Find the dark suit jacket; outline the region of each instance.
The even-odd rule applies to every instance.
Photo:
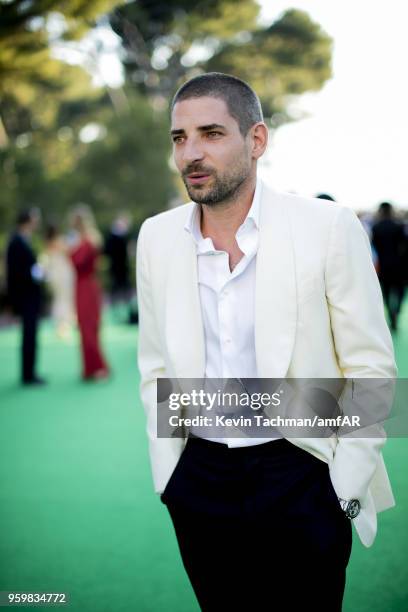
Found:
[[[404,271],[405,256],[407,249],[407,239],[402,225],[393,219],[384,219],[374,224],[372,231],[372,242],[378,256],[379,266],[379,276],[381,281],[392,282],[399,284],[403,282],[405,276]]]
[[[7,264],[7,286],[8,296],[12,307],[17,314],[21,314],[23,307],[33,309],[39,310],[41,299],[41,285],[32,275],[32,268],[36,261],[36,256],[29,243],[22,235],[17,232],[10,239],[7,249],[6,266]]]
[[[123,289],[129,289],[131,286],[129,275],[128,244],[129,240],[129,235],[127,234],[122,235],[110,232],[106,239],[104,253],[110,259],[110,264],[111,288],[113,291]]]

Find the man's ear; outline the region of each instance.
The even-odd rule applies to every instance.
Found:
[[[267,125],[263,122],[259,122],[250,127],[251,147],[251,153],[253,159],[259,159],[264,153],[267,147],[269,135]]]

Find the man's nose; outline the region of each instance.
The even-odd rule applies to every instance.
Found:
[[[188,139],[185,144],[183,148],[183,161],[187,163],[191,163],[195,161],[201,161],[204,157],[204,152],[199,140],[195,139]]]

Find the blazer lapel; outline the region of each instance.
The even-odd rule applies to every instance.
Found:
[[[173,255],[169,268],[166,292],[166,337],[169,355],[177,378],[204,378],[205,370],[205,353],[204,334],[197,276],[197,259],[195,245],[191,236],[183,230],[175,243]]]
[[[295,339],[297,310],[294,253],[290,228],[289,214],[278,194],[264,184],[262,192],[260,212],[260,232],[256,268],[255,340],[258,378],[282,378],[286,376],[289,366]]]
[[[258,378],[282,378],[286,376],[289,366],[295,338],[297,310],[294,255],[288,213],[278,194],[264,184],[262,191],[260,211],[260,230],[256,269],[255,319],[255,342]],[[183,229],[175,244],[166,287],[166,337],[169,355],[174,368],[175,374],[178,378],[204,378],[205,370],[205,352],[204,333],[197,276],[197,260],[194,240]]]

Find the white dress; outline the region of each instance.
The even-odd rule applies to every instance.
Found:
[[[74,293],[74,271],[70,261],[63,251],[56,246],[53,246],[48,248],[41,258],[41,263],[44,268],[46,281],[48,282],[51,288],[53,299],[51,309],[51,313],[58,330],[71,327],[75,320]]]

